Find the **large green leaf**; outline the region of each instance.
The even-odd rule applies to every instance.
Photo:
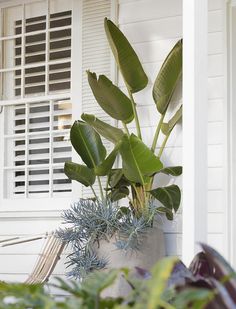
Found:
[[[182,40],[179,40],[170,52],[164,62],[159,72],[154,84],[153,91],[153,97],[156,104],[157,109],[159,113],[164,114],[167,109],[174,91],[182,74]]]
[[[131,181],[137,183],[144,185],[148,180],[146,176],[150,176],[162,169],[163,165],[158,157],[156,157],[153,153],[139,138],[133,134],[130,136],[125,135],[122,140],[120,147],[120,153],[122,157],[123,165],[123,172],[126,178]]]
[[[178,109],[174,115],[168,122],[169,123],[163,123],[161,129],[163,134],[166,135],[170,134],[170,133],[178,122],[181,120],[182,116],[182,104],[179,109]]]
[[[125,198],[129,195],[129,191],[128,187],[122,186],[124,187],[115,188],[111,190],[111,191],[108,195],[108,196],[111,200],[111,201],[115,202],[121,199]]]
[[[99,135],[91,126],[84,122],[80,121],[75,121],[71,129],[70,134],[71,143],[76,151],[80,156],[83,161],[89,168],[93,168],[97,166],[103,162],[106,156],[106,150],[103,144]]]
[[[105,18],[104,24],[107,37],[112,51],[118,66],[128,87],[130,91],[134,93],[139,91],[145,88],[148,82],[148,78],[144,71],[137,55],[127,39],[124,35],[115,24],[111,21],[109,19]]]
[[[101,164],[94,169],[96,175],[100,176],[104,176],[109,174],[110,170],[111,170],[117,156],[119,148],[119,143],[108,156]]]
[[[108,140],[115,144],[119,142],[122,138],[124,135],[123,131],[120,129],[112,126],[100,120],[93,115],[91,114],[82,114],[81,117],[84,121],[94,128],[98,133]]]
[[[131,184],[129,180],[124,176],[123,171],[123,170],[119,168],[120,169],[113,169],[110,171],[109,178],[109,186],[112,188],[117,188],[123,186],[130,186]]]
[[[171,186],[164,187],[160,187],[156,189],[151,190],[150,192],[152,196],[153,196],[159,201],[167,208],[171,210],[173,209],[176,212],[178,209],[180,204],[181,196],[181,192],[178,186],[176,185],[169,185]]]
[[[96,73],[94,73],[87,71],[88,77],[88,81],[94,95],[98,103],[106,113],[115,119],[120,120],[126,123],[132,122],[134,115],[131,101],[127,96],[104,75],[100,75],[98,79],[97,78]]]
[[[130,185],[129,179],[128,181],[123,174],[123,173],[122,169],[113,169],[110,171],[109,178],[109,186],[108,191],[110,191],[110,194],[109,192],[108,196],[112,201],[117,201],[121,199],[127,197],[125,196],[129,195],[129,190],[128,188]]]
[[[110,173],[109,182],[110,187],[112,187],[112,188],[116,186],[122,178],[123,177],[123,173],[122,169],[112,169]]]
[[[182,166],[173,166],[171,167],[165,167],[165,168],[160,170],[158,173],[162,173],[167,175],[176,176],[180,176],[182,173]]]
[[[87,187],[93,185],[95,181],[95,174],[93,170],[84,165],[81,165],[73,162],[67,161],[69,162],[65,162],[64,169],[64,171],[67,177],[72,180],[75,180],[81,183]]]
[[[163,206],[164,207],[159,207],[156,209],[157,213],[165,214],[168,220],[173,220],[174,216],[173,211],[169,209],[168,208]]]

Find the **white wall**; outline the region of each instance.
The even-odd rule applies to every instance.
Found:
[[[151,88],[161,64],[167,54],[173,45],[182,35],[182,0],[119,0],[119,23],[121,28],[127,36],[137,52],[149,77],[149,84],[148,89],[136,95],[138,110],[140,116],[146,142],[150,144],[158,118],[158,114],[151,96]],[[209,95],[208,114],[208,242],[222,252],[226,252],[225,229],[225,215],[226,207],[224,197],[225,192],[224,181],[224,141],[224,102],[224,31],[224,0],[209,0],[209,50],[208,91]],[[165,236],[168,255],[181,255],[181,234],[182,228],[180,211],[175,220],[174,224],[166,222],[164,225]],[[165,163],[175,165],[181,164],[182,154],[181,126],[178,126],[172,136],[163,155],[163,159]],[[176,181],[181,184],[181,178]],[[174,101],[179,101],[178,96]]]

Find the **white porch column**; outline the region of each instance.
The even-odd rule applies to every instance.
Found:
[[[194,255],[199,249],[196,242],[206,242],[207,236],[207,47],[208,17],[208,0],[183,0],[183,106],[184,104],[183,113],[183,249],[182,253],[184,262],[188,265]]]

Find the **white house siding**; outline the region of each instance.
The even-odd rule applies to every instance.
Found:
[[[141,125],[146,142],[150,145],[159,116],[156,110],[151,94],[151,89],[156,76],[162,62],[169,51],[177,40],[182,37],[182,0],[119,0],[119,16],[118,21],[121,28],[133,45],[141,60],[149,78],[149,85],[145,90],[135,95],[136,101],[138,105],[138,112],[141,119]],[[223,162],[224,156],[223,150],[224,136],[224,114],[223,110],[224,86],[224,56],[223,52],[224,36],[224,0],[209,0],[209,59],[208,84],[209,92],[208,115],[208,227],[208,242],[225,254],[224,240],[226,236],[224,226],[225,221],[224,213],[226,206],[224,203],[224,166]],[[181,215],[181,210],[173,223],[165,222],[164,227],[167,255],[181,255],[182,232]],[[182,160],[182,147],[181,126],[179,125],[175,130],[167,145],[166,150],[163,154],[163,161],[169,165],[180,165]],[[177,104],[181,96],[180,94],[174,100]],[[119,77],[119,82],[122,87],[122,79]],[[181,185],[180,177],[176,182]]]
[[[24,281],[33,267],[37,259],[39,253],[46,240],[38,240],[33,242],[8,247],[0,248],[0,280],[15,281]],[[52,212],[43,214],[35,212],[29,213],[10,213],[1,215],[0,224],[0,231],[1,239],[11,237],[17,235],[24,236],[41,233],[45,233],[45,231],[52,231],[56,229],[60,223],[60,216],[58,212]],[[64,260],[65,256],[63,255],[61,260],[55,270],[55,275],[64,275]]]

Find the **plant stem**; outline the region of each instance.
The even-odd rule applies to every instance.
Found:
[[[104,196],[102,186],[101,181],[99,176],[97,176],[99,187],[102,201],[103,199],[104,201]]]
[[[127,126],[126,123],[122,122],[124,129],[127,135],[130,136],[130,134]]]
[[[162,114],[157,127],[156,130],[153,141],[151,149],[153,153],[154,152],[156,147],[157,142],[161,128],[161,126],[162,126],[165,115],[165,114],[166,113]]]
[[[133,188],[136,194],[136,196],[140,206],[142,207],[142,199],[141,199],[138,191],[135,185],[132,185]],[[137,210],[137,213],[139,211],[138,206],[136,210]]]
[[[134,112],[134,116],[137,132],[138,137],[142,140],[142,138],[140,126],[139,120],[136,107],[136,103],[135,102],[132,94],[127,85],[126,84],[128,91],[132,104],[133,112]]]
[[[148,196],[146,194],[145,186],[142,186],[143,195],[144,201],[144,205],[146,210],[147,208],[148,204],[147,206],[148,202]]]
[[[158,158],[161,158],[161,156],[165,147],[166,144],[171,132],[169,132],[165,137],[162,144],[158,154]]]
[[[108,190],[107,189],[108,189],[109,181],[109,176],[107,176],[106,184],[106,193],[105,191],[106,201],[107,199]]]
[[[90,187],[93,193],[96,200],[98,200],[98,198],[94,189],[91,185]]]

